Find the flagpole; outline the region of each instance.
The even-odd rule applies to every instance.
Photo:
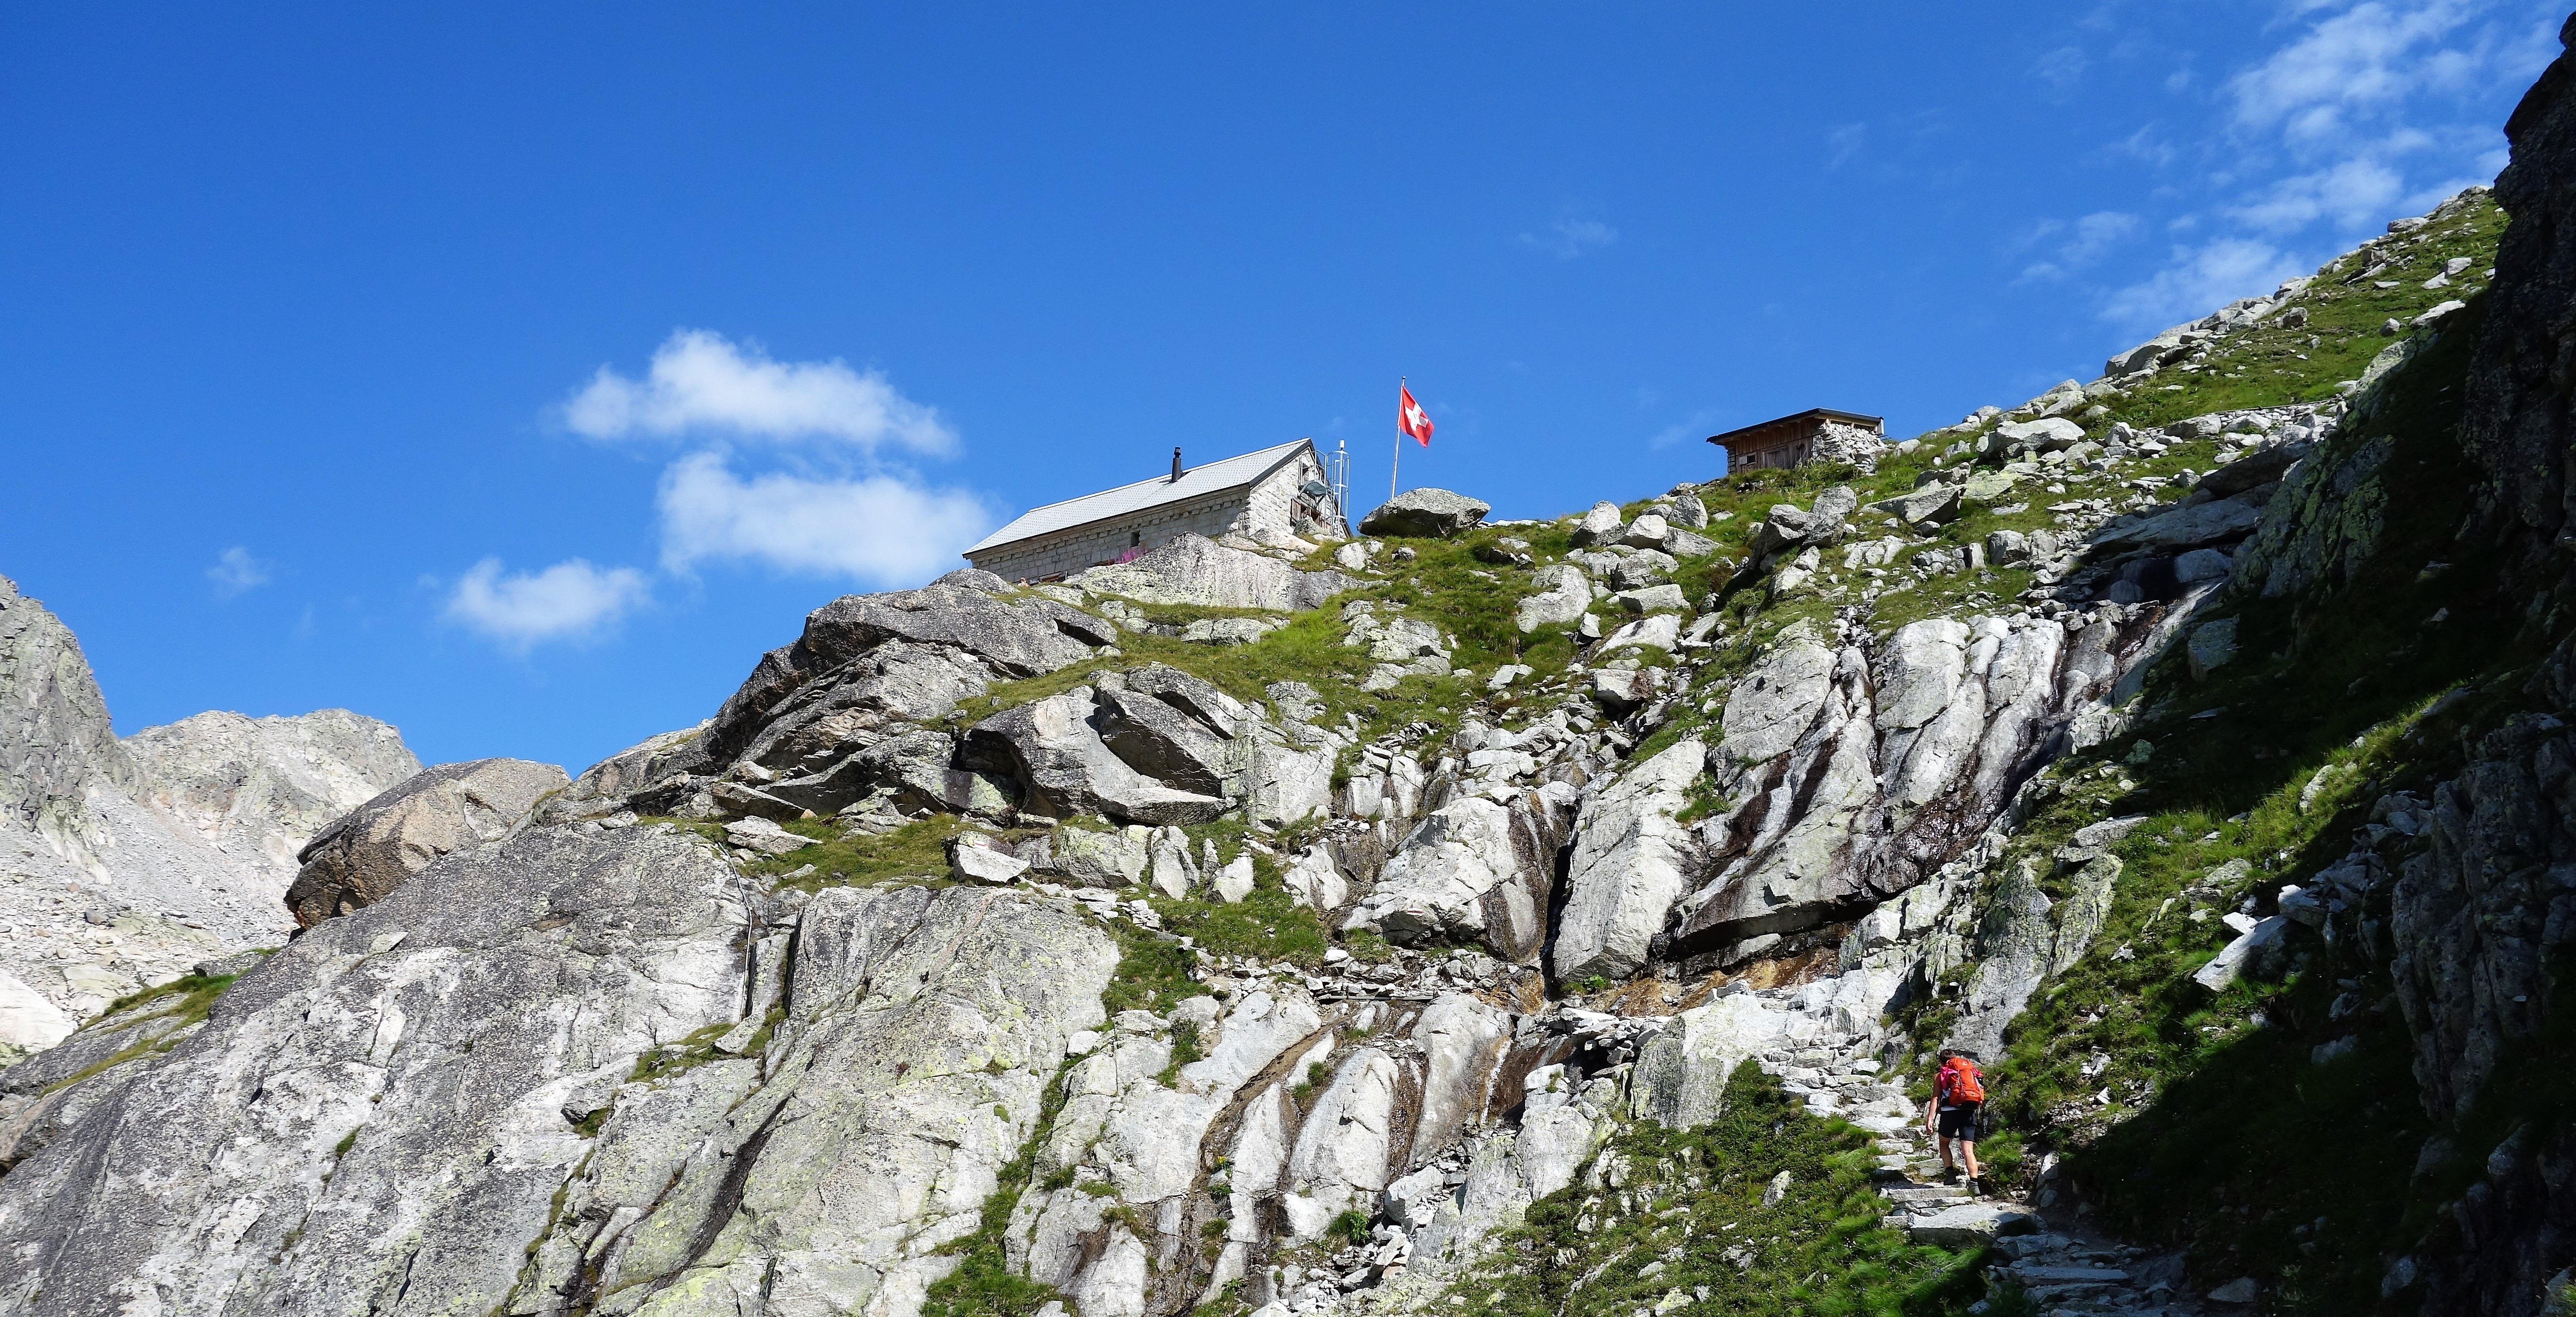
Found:
[[[1394,455],[1391,461],[1390,478],[1390,502],[1398,492],[1397,481],[1397,473],[1400,468],[1401,442],[1404,436],[1402,421],[1402,402],[1407,386],[1407,377],[1400,376],[1399,385],[1399,426],[1394,439]]]

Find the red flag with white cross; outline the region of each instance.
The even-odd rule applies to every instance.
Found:
[[[1408,386],[1400,384],[1399,419],[1399,428],[1402,434],[1415,438],[1422,446],[1428,446],[1435,426],[1425,411],[1410,393]]]

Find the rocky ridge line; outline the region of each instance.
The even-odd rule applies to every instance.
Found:
[[[1868,477],[1761,506],[1743,485],[1682,486],[1647,504],[1414,542],[1177,543],[1117,570],[1023,591],[979,572],[826,605],[707,723],[615,755],[521,817],[477,826],[420,866],[342,883],[306,933],[220,995],[143,1001],[0,1077],[0,1245],[30,1262],[12,1302],[33,1312],[108,1300],[208,1311],[891,1312],[1006,1292],[1094,1317],[1230,1305],[1299,1313],[1443,1304],[1492,1239],[1553,1194],[1620,1189],[1609,1143],[1639,1122],[1694,1126],[1720,1111],[1742,1062],[1776,1073],[1810,1109],[1885,1136],[1892,1224],[1922,1247],[1993,1244],[2027,1283],[2082,1309],[2132,1279],[2047,1274],[2105,1258],[2049,1166],[2026,1211],[1924,1195],[1903,1072],[1942,1037],[1994,1044],[2042,986],[2092,955],[2136,820],[2109,814],[2040,854],[2021,842],[2033,810],[2125,792],[2111,747],[2160,673],[2222,674],[2241,662],[2221,602],[2265,595],[2282,562],[2326,562],[2294,515],[2368,531],[2306,459],[2335,454],[2439,319],[2345,401],[2230,409],[2149,427],[2067,421],[2115,394],[2059,391],[1889,451]],[[2265,976],[2375,881],[2318,885],[2314,925],[2287,914],[2231,925],[2230,964]],[[389,855],[434,829],[387,807],[339,830]],[[1332,672],[1268,680],[1266,649],[1327,633]],[[154,1167],[144,1207],[71,1227]],[[2119,1253],[2124,1270],[2174,1283],[2172,1261]],[[1500,618],[1447,602],[1456,594],[1505,596]]]

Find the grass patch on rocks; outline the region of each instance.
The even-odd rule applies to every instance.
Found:
[[[237,980],[237,975],[208,976],[191,974],[120,999],[83,1030],[126,1030],[149,1024],[162,1026],[142,1031],[142,1037],[113,1053],[43,1088],[45,1094],[61,1091],[126,1062],[166,1052],[177,1045],[191,1028],[207,1019],[216,1000]]]
[[[1157,895],[1147,898],[1169,932],[1191,937],[1199,946],[1214,954],[1246,956],[1312,969],[1320,965],[1331,937],[1312,908],[1289,895],[1265,857],[1256,856],[1256,883],[1242,902],[1229,904],[1215,898],[1212,893],[1179,899]]]
[[[673,1075],[732,1055],[716,1048],[715,1043],[733,1029],[737,1022],[724,1021],[705,1026],[673,1042],[648,1049],[640,1054],[629,1077],[630,1081],[641,1082]]]
[[[117,1025],[135,1023],[138,1019],[172,1017],[189,1024],[207,1017],[213,1003],[239,976],[232,974],[210,976],[191,973],[163,984],[144,989],[116,1000],[101,1013],[99,1022]],[[134,1020],[119,1020],[114,1017],[158,1002],[156,1009]]]
[[[2342,381],[2358,378],[2371,359],[2395,340],[2381,331],[2390,318],[2405,326],[2439,301],[2468,299],[2483,287],[2508,217],[2489,197],[2481,196],[2451,215],[2408,234],[2384,236],[2326,265],[2288,307],[2307,308],[2306,325],[2284,324],[2288,308],[2218,341],[2203,357],[2164,368],[2120,397],[2105,401],[2112,411],[2098,426],[2122,419],[2142,428],[2219,411],[2322,400]],[[2423,288],[2453,258],[2466,258],[2471,265],[2441,288]]]
[[[1202,678],[1247,704],[1266,705],[1269,683],[1294,680],[1310,684],[1328,707],[1327,722],[1358,706],[1356,684],[1370,666],[1363,652],[1342,645],[1344,629],[1338,617],[1339,604],[1360,595],[1347,593],[1321,607],[1291,615],[1288,624],[1249,644],[1215,645],[1122,630],[1117,642],[1118,654],[1097,656],[1053,673],[996,684],[983,695],[963,702],[948,721],[954,731],[994,713],[1093,682],[1099,673],[1160,662]],[[1214,614],[1238,614],[1247,610],[1189,610]]]
[[[814,890],[827,886],[866,885],[898,879],[943,883],[950,878],[947,844],[963,831],[968,820],[956,815],[940,814],[911,822],[884,834],[844,833],[828,820],[808,819],[782,825],[788,830],[815,839],[815,843],[780,856],[766,857],[746,867],[754,873],[785,874],[812,864],[815,872],[784,881],[781,886]]]
[[[1101,1002],[1111,1017],[1124,1010],[1145,1010],[1161,1016],[1182,1001],[1205,992],[1192,976],[1198,960],[1196,952],[1170,936],[1154,933],[1117,919],[1107,925],[1121,946],[1122,957]]]

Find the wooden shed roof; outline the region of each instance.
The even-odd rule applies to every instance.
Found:
[[[1770,442],[1784,441],[1791,435],[1804,430],[1807,423],[1830,420],[1868,426],[1883,432],[1883,418],[1826,408],[1815,408],[1710,436],[1707,441],[1731,449],[1739,447],[1756,448],[1769,446]]]

